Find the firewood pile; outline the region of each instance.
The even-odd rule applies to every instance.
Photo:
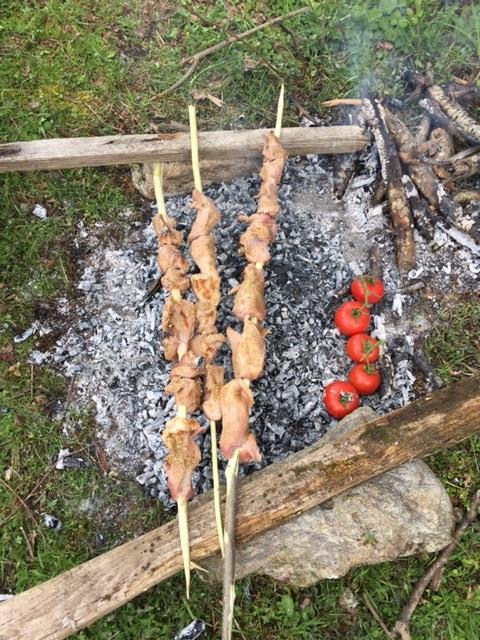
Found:
[[[457,79],[445,85],[434,84],[428,77],[409,71],[404,76],[412,92],[403,104],[393,100],[370,98],[359,100],[332,100],[323,105],[348,109],[349,121],[371,129],[378,153],[379,169],[372,198],[372,204],[385,204],[389,212],[398,268],[402,274],[416,267],[415,228],[433,250],[438,241],[435,232],[439,229],[446,233],[458,243],[468,247],[476,254],[480,251],[480,224],[474,208],[480,199],[480,192],[471,188],[467,190],[461,186],[463,181],[473,178],[480,172],[480,124],[469,114],[469,108],[480,106],[480,91],[476,86]],[[342,198],[357,166],[358,154],[351,154],[338,159],[334,180],[334,193]],[[423,114],[416,130],[413,134],[403,120],[402,110],[410,110],[417,102]]]

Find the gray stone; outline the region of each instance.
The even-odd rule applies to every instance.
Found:
[[[200,168],[203,188],[213,183],[228,182],[236,178],[249,175],[258,171],[260,164],[258,158],[247,158],[232,156],[232,159],[212,160],[200,160]],[[167,196],[171,195],[189,193],[193,188],[193,176],[190,162],[170,162],[164,164],[164,191]],[[132,184],[142,196],[150,200],[154,199],[153,174],[153,164],[147,164],[139,165],[134,163],[131,168]]]
[[[453,521],[452,505],[443,486],[424,462],[417,460],[405,464],[346,492],[321,506],[315,508],[286,523],[255,538],[237,549],[236,574],[238,578],[254,573],[267,575],[297,587],[306,587],[321,579],[341,577],[354,567],[379,563],[423,552],[434,552],[449,544]],[[348,431],[354,424],[371,418],[375,414],[369,407],[362,407],[341,422],[334,430]],[[216,555],[202,564],[216,578],[221,579],[222,564]]]

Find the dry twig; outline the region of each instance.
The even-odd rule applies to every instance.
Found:
[[[193,73],[201,60],[233,43],[240,41],[267,27],[309,11],[311,7],[302,7],[283,15],[269,20],[246,31],[239,34],[231,34],[223,41],[207,48],[189,57],[183,59],[179,62],[182,65],[189,62],[190,66],[184,75],[175,83],[163,91],[158,95],[163,96],[170,93],[184,84]]]
[[[409,627],[411,618],[416,608],[420,602],[425,591],[432,582],[434,586],[438,587],[438,576],[442,572],[450,557],[457,547],[462,536],[466,529],[473,524],[478,517],[478,511],[480,507],[480,490],[477,490],[473,497],[468,510],[455,530],[450,544],[445,547],[435,562],[429,568],[422,578],[418,581],[408,601],[402,610],[393,628],[389,637],[398,638],[402,640],[411,640],[410,630]]]

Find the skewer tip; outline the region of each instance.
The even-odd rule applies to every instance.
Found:
[[[189,541],[188,516],[187,501],[183,498],[178,500],[177,504],[178,508],[178,522],[181,548],[185,578],[186,592],[186,597],[188,601],[190,598],[190,554]]]
[[[224,535],[221,516],[220,493],[220,488],[218,468],[217,437],[216,425],[215,421],[210,421],[211,453],[213,482],[214,502],[215,518],[220,549],[222,557],[224,557]]]
[[[281,87],[278,101],[277,110],[276,124],[274,133],[277,138],[279,138],[281,133],[283,115],[284,107],[284,84],[282,84]]]

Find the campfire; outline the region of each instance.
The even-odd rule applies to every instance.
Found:
[[[79,230],[79,245],[85,256],[76,307],[61,301],[55,345],[46,352],[33,351],[31,363],[54,363],[72,381],[68,406],[57,408],[68,429],[75,428],[75,415],[92,406],[108,459],[116,470],[134,477],[168,507],[177,502],[188,597],[190,559],[188,534],[187,499],[217,485],[216,421],[223,419],[220,466],[227,479],[225,555],[224,628],[231,628],[233,558],[229,552],[235,522],[233,497],[236,475],[248,473],[312,444],[337,423],[321,401],[332,380],[345,379],[351,366],[332,317],[346,297],[353,279],[368,273],[382,280],[382,291],[362,331],[372,322],[371,337],[382,345],[380,387],[360,401],[382,415],[441,385],[420,351],[419,340],[431,325],[432,313],[449,290],[476,290],[480,268],[479,225],[475,193],[457,189],[459,179],[471,175],[478,164],[480,128],[460,103],[480,103],[476,88],[455,82],[442,88],[415,74],[411,105],[417,97],[424,114],[414,135],[386,99],[334,100],[330,105],[349,109],[339,117],[372,133],[371,140],[361,151],[337,158],[333,163],[323,156],[287,157],[279,142],[281,114],[275,132],[266,134],[262,172],[202,189],[196,147],[196,127],[192,125],[192,150],[195,186],[192,196],[174,196],[164,202],[161,164],[154,164],[155,216],[148,208],[141,220],[133,212],[124,212],[128,229],[122,240],[110,238],[101,227],[96,237]],[[223,551],[219,490],[214,495],[219,547]],[[31,330],[47,336],[53,327],[37,323]],[[200,270],[189,278],[191,268]]]
[[[476,160],[475,146],[438,161],[435,151],[439,134],[434,122],[429,124],[430,135],[425,142],[425,118],[420,131],[424,141],[410,134],[399,118],[382,105],[369,101],[354,107],[356,120],[372,119],[376,141],[358,154],[338,157],[333,163],[323,155],[288,159],[279,189],[281,215],[265,290],[266,321],[270,334],[266,344],[265,375],[256,382],[250,424],[263,457],[256,467],[269,464],[316,441],[335,423],[321,404],[322,389],[334,378],[346,378],[349,364],[332,321],[334,310],[343,300],[353,276],[371,271],[372,248],[378,249],[386,295],[375,311],[372,335],[385,343],[381,361],[382,383],[378,393],[362,401],[380,414],[390,411],[415,398],[420,387],[427,391],[438,382],[419,351],[418,340],[432,323],[429,314],[451,290],[476,290],[480,266],[475,236],[475,202],[459,205],[458,193],[452,197],[446,188],[456,184],[457,173]],[[97,237],[79,233],[79,245],[86,255],[80,280],[78,306],[67,312],[65,300],[60,304],[66,330],[47,353],[33,352],[32,362],[53,362],[72,380],[72,389],[67,412],[67,420],[74,428],[76,412],[92,405],[109,460],[118,470],[132,476],[167,505],[171,504],[163,468],[166,451],[157,427],[175,416],[174,398],[163,392],[170,376],[161,345],[160,325],[166,294],[160,291],[144,302],[146,292],[158,277],[155,236],[147,210],[143,220],[128,221],[131,211],[125,214],[129,229],[123,240],[106,239],[102,228]],[[231,291],[240,285],[244,265],[237,248],[244,227],[238,216],[255,213],[260,178],[256,174],[204,189],[222,214],[215,231],[222,301],[218,309],[217,327],[220,334],[236,322]],[[193,474],[194,490],[199,494],[211,487],[209,420],[198,416],[205,435],[200,438],[201,462]],[[168,198],[168,212],[181,232],[190,230],[194,219],[189,196]],[[395,195],[400,192],[402,221],[408,213],[409,224],[404,227],[389,219]],[[221,346],[217,362],[225,368],[227,380],[234,376],[226,345]],[[383,184],[382,171],[393,183]],[[465,89],[457,99],[473,94]],[[382,148],[379,162],[376,143]]]

